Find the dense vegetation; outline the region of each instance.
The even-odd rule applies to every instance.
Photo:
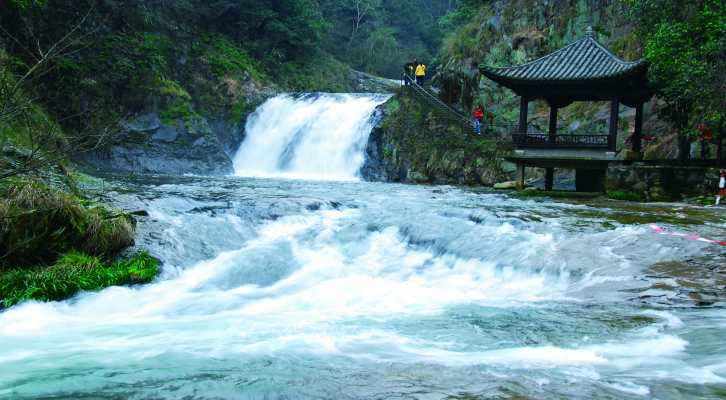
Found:
[[[145,253],[140,253],[125,260],[113,261],[118,253],[134,243],[135,222],[131,216],[123,212],[86,199],[77,194],[77,188],[61,189],[61,184],[50,185],[45,183],[38,177],[16,178],[0,180],[0,308],[10,306],[24,300],[56,300],[68,297],[81,290],[97,290],[106,286],[147,282],[154,278],[158,272],[158,262]]]
[[[631,0],[631,13],[638,31],[644,39],[644,55],[651,63],[650,78],[659,89],[663,105],[659,111],[662,116],[671,121],[680,134],[683,156],[689,140],[694,139],[701,134],[696,128],[699,124],[706,124],[723,134],[726,105],[726,14],[726,3],[718,0],[703,0],[687,2],[677,2],[665,0]]]
[[[26,300],[52,301],[65,299],[81,291],[95,291],[109,286],[148,283],[158,274],[158,261],[144,252],[138,254],[127,260],[112,262],[105,261],[98,257],[76,252],[68,252],[51,265],[46,267],[24,268],[9,269],[0,273],[0,308],[12,306]]]

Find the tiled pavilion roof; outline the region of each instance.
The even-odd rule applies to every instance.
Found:
[[[529,83],[568,84],[617,79],[634,75],[647,70],[647,63],[643,60],[628,62],[619,58],[608,50],[595,39],[590,28],[587,35],[583,38],[539,59],[517,66],[498,68],[492,68],[482,65],[480,69],[484,75],[497,82],[507,86],[507,83],[518,84]]]

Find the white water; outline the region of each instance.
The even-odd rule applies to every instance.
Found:
[[[246,137],[234,159],[235,174],[239,176],[256,177],[282,177],[321,180],[355,180],[363,163],[365,146],[373,126],[373,113],[376,107],[386,101],[390,96],[373,94],[333,94],[322,93],[305,95],[297,98],[290,95],[280,95],[265,102],[248,120],[246,127]]]
[[[500,194],[455,188],[352,182],[318,182],[271,179],[138,177],[141,182],[115,184],[112,198],[127,209],[148,209],[149,217],[140,219],[140,244],[164,260],[163,273],[153,284],[83,293],[63,302],[27,302],[0,313],[0,400],[49,398],[270,399],[286,398],[343,399],[420,398],[443,399],[462,392],[538,398],[684,398],[683,393],[706,396],[726,386],[726,361],[721,350],[726,333],[726,318],[721,307],[698,309],[642,300],[663,297],[667,290],[649,284],[651,264],[700,257],[714,249],[708,244],[654,233],[645,225],[624,225],[608,218],[615,210],[512,198]],[[234,160],[237,175],[291,177],[324,180],[354,180],[363,162],[374,110],[387,96],[321,94],[298,98],[279,96],[263,104],[247,123],[247,137]],[[718,222],[711,227],[699,226],[705,237],[725,230],[726,224]]]

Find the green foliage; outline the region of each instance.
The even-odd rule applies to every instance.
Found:
[[[645,40],[645,56],[651,62],[650,71],[650,78],[656,85],[667,105],[659,110],[663,116],[673,122],[682,135],[695,135],[695,125],[702,122],[709,122],[717,126],[723,124],[726,107],[726,78],[723,73],[726,68],[726,3],[719,0],[703,0],[688,2],[669,0],[630,0],[633,16],[638,23],[638,28]]]
[[[45,5],[47,1],[45,0],[8,0],[8,6],[16,8],[21,10],[25,10],[31,7],[41,7]]]
[[[110,286],[147,283],[153,280],[160,270],[158,261],[145,252],[139,253],[129,259],[109,264],[99,258],[80,252],[72,251],[60,257],[53,265],[46,267],[24,268],[15,268],[0,272],[0,307],[9,307],[27,300],[54,301],[66,299],[81,291],[96,291]]]
[[[260,58],[264,59],[269,63],[276,63],[288,61],[304,56],[311,50],[316,48],[325,27],[319,4],[314,0],[221,0],[210,4],[200,1],[196,2],[199,11],[211,18],[208,23],[215,25],[219,32],[231,37],[238,41],[246,41],[253,52]],[[223,10],[222,14],[217,10]]]
[[[614,200],[630,201],[639,202],[645,201],[645,197],[641,194],[635,193],[636,192],[617,190],[607,191],[607,197]]]
[[[22,266],[52,262],[59,255],[73,249],[79,249],[94,255],[112,255],[133,244],[135,224],[130,216],[84,200],[35,180],[15,179],[4,181],[0,188],[2,195],[0,202],[0,269],[4,266]]]
[[[323,48],[356,69],[375,74],[392,78],[398,78],[402,71],[403,64],[415,58],[432,64],[443,34],[439,19],[455,9],[459,1],[439,0],[428,1],[414,0],[321,0],[321,6],[329,27],[327,34],[324,38]]]
[[[382,142],[386,144],[382,151],[386,163],[395,165],[398,170],[404,169],[413,174],[415,180],[468,184],[492,184],[505,178],[501,163],[502,158],[506,152],[494,139],[485,137],[476,137],[462,131],[460,126],[431,111],[429,103],[419,102],[408,96],[402,96],[387,105],[384,119],[381,124],[384,136]]]
[[[343,92],[348,91],[349,71],[348,67],[328,54],[320,51],[315,58],[315,62],[311,64],[306,62],[290,62],[284,63],[275,68],[274,72],[277,77],[278,82],[284,87],[293,88],[305,88],[306,91],[316,91]]]
[[[224,77],[231,74],[237,74],[247,72],[255,79],[261,81],[267,79],[258,62],[252,58],[247,52],[224,36],[215,34],[202,37],[201,41],[192,46],[192,50],[200,53],[202,60],[208,64],[214,74],[219,77]]]

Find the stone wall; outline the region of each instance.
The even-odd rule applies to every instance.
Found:
[[[638,162],[634,163],[611,163],[607,171],[606,184],[606,191],[619,191],[633,193],[648,201],[664,201],[679,200],[685,197],[713,194],[717,188],[719,173],[719,169],[706,167],[669,165],[657,165]]]

